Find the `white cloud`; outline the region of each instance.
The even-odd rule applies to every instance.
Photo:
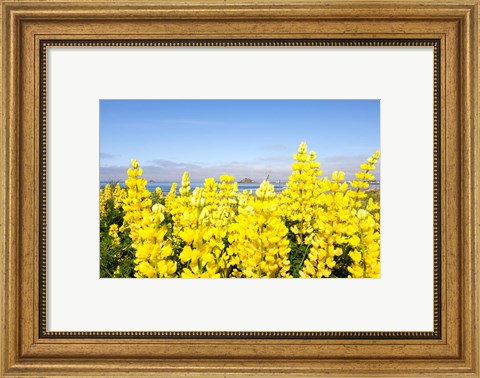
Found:
[[[270,151],[276,151],[274,152],[283,151],[287,151],[287,146],[283,144],[271,144],[263,146],[263,149]]]
[[[166,160],[151,162],[151,164],[141,166],[144,173],[144,177],[150,180],[161,181],[180,181],[184,172],[188,170],[191,181],[202,181],[208,177],[213,177],[217,179],[224,174],[228,174],[234,176],[236,180],[240,180],[244,178],[250,178],[256,181],[260,181],[266,178],[270,174],[271,179],[280,179],[285,180],[290,175],[290,165],[280,166],[265,164],[243,164],[238,162],[209,166],[202,166],[194,164],[182,163],[178,163]],[[124,166],[102,166],[100,169],[100,180],[104,181],[117,180],[125,180],[128,167]]]
[[[364,155],[357,155],[353,156],[347,155],[340,155],[336,156],[333,156],[322,159],[319,159],[324,176],[325,175],[330,175],[334,171],[343,171],[345,174],[347,180],[351,180],[354,179],[355,175],[360,169],[360,164],[366,163],[370,156]],[[376,179],[380,179],[380,173],[379,164],[377,164],[377,168],[372,172]]]
[[[149,180],[162,181],[180,181],[184,172],[188,170],[191,181],[202,181],[206,178],[213,177],[218,180],[221,175],[226,174],[234,176],[236,180],[240,180],[244,178],[249,178],[257,181],[261,181],[269,176],[270,180],[275,181],[280,179],[286,181],[291,173],[291,165],[294,159],[281,156],[259,159],[255,163],[243,162],[231,162],[209,166],[205,165],[172,161],[168,160],[159,160],[149,161],[148,164],[142,166],[145,178]],[[340,170],[345,172],[347,180],[351,180],[359,170],[359,165],[367,161],[368,156],[333,156],[323,159],[319,159],[323,175],[329,175],[336,170]],[[124,166],[100,166],[100,181],[120,180],[125,181],[128,167]],[[381,179],[378,167],[373,173],[377,179]]]
[[[117,158],[119,155],[107,153],[104,153],[100,152],[100,159],[103,160],[108,160]]]

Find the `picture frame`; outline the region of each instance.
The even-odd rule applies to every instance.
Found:
[[[390,1],[355,2],[341,1],[238,2],[196,1],[180,4],[173,1],[108,2],[2,1],[2,126],[0,130],[3,157],[0,161],[2,205],[0,209],[2,272],[1,297],[1,376],[107,375],[215,376],[219,375],[386,376],[414,375],[421,376],[480,376],[479,343],[480,339],[478,299],[479,188],[478,119],[478,36],[479,0],[438,2],[418,1],[398,4]],[[42,128],[47,116],[42,100],[46,90],[42,75],[45,69],[41,52],[44,41],[54,41],[73,46],[80,41],[99,47],[106,41],[125,47],[130,41],[148,45],[150,39],[174,42],[181,40],[197,41],[196,46],[208,45],[212,41],[228,44],[252,39],[268,45],[269,40],[287,39],[291,42],[313,39],[348,44],[348,40],[358,40],[360,46],[383,42],[433,40],[439,44],[439,111],[436,116],[441,130],[438,165],[440,225],[438,308],[438,333],[424,337],[383,337],[380,333],[370,332],[359,338],[352,334],[328,334],[318,338],[280,335],[220,334],[207,337],[201,332],[161,335],[151,338],[136,333],[82,334],[69,333],[49,334],[45,333],[45,268],[43,252],[46,247],[45,198],[46,139]]]

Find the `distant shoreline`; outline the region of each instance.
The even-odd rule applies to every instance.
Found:
[[[173,182],[169,181],[162,181],[160,182],[152,181],[148,182],[146,187],[150,192],[154,193],[157,187],[159,187],[165,195],[170,191],[171,186]],[[242,192],[244,190],[250,190],[254,191],[260,187],[261,182],[243,183],[237,182],[239,192]],[[274,187],[275,192],[279,193],[286,189],[286,181],[282,181],[280,184],[277,182],[273,182],[269,181]],[[106,184],[115,185],[119,182],[121,187],[126,187],[124,181],[100,181],[100,189],[103,189]],[[197,187],[204,187],[204,181],[200,182],[198,181],[194,181],[190,183],[191,192]],[[365,190],[368,192],[376,191],[380,190],[380,184],[375,183],[371,183],[369,188]],[[175,181],[177,184],[177,194],[179,193],[179,189],[181,185],[181,181]]]

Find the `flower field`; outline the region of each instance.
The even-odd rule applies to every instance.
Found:
[[[164,193],[158,188],[153,193],[146,189],[147,182],[137,161],[133,160],[125,185],[107,185],[100,192],[100,277],[135,277],[230,278],[291,277],[314,278],[367,278],[380,276],[380,208],[378,191],[369,192],[369,182],[375,178],[372,174],[380,155],[377,150],[363,165],[353,181],[346,182],[344,172],[336,171],[329,177],[323,177],[315,152],[307,150],[307,143],[301,143],[294,157],[291,174],[284,190],[276,194],[273,185],[265,180],[255,192],[245,190],[240,193],[232,175],[222,175],[219,182],[210,177],[206,179],[203,186],[191,190],[188,172],[184,173],[178,192],[175,182],[168,193]]]

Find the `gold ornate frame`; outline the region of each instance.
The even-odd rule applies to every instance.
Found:
[[[170,1],[143,1],[133,4],[119,0],[99,2],[79,1],[0,1],[2,8],[2,124],[0,133],[3,156],[0,160],[2,205],[0,209],[2,271],[1,352],[1,375],[141,375],[145,374],[206,376],[230,374],[255,375],[291,374],[296,375],[453,375],[478,376],[480,372],[479,360],[478,261],[479,224],[478,175],[480,168],[478,149],[478,39],[479,1],[447,2],[414,1],[399,4],[384,1],[360,2],[334,1],[290,1],[286,3],[244,1],[231,3],[220,1],[190,1],[185,5]],[[270,335],[266,338],[261,335],[217,335],[213,338],[201,338],[202,334],[163,335],[147,338],[142,335],[113,333],[107,338],[99,334],[50,334],[43,328],[45,315],[43,290],[45,237],[44,218],[45,132],[46,113],[42,100],[45,94],[42,49],[49,43],[82,44],[120,43],[125,45],[160,40],[170,43],[187,40],[194,44],[227,43],[234,41],[278,41],[287,39],[294,44],[303,40],[328,40],[338,44],[361,40],[374,44],[387,40],[402,45],[415,41],[434,41],[438,46],[438,111],[435,121],[439,127],[439,203],[441,226],[439,256],[439,330],[426,337],[409,337],[368,334],[361,337],[334,334],[321,337]]]

